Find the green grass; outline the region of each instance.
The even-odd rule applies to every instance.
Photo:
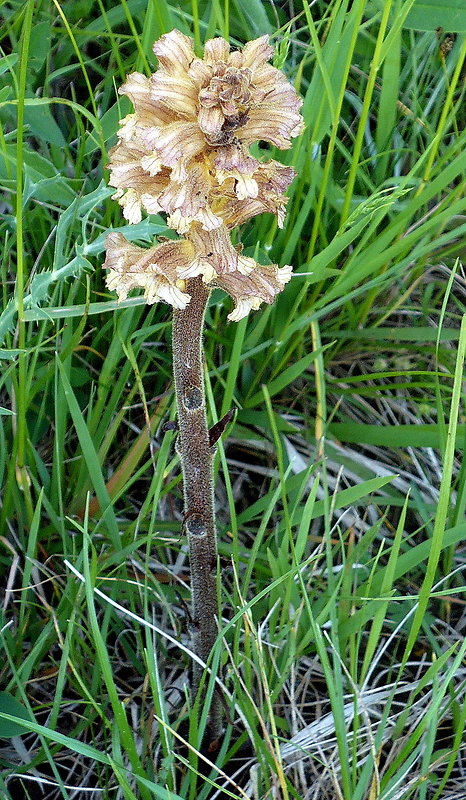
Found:
[[[462,767],[465,728],[464,557],[466,491],[464,398],[466,150],[464,80],[466,14],[457,0],[442,4],[392,0],[296,0],[290,26],[289,6],[252,0],[45,2],[4,4],[0,44],[1,313],[0,318],[0,560],[2,576],[0,734],[0,798],[189,798],[235,797],[365,800],[447,800],[463,796]],[[201,42],[220,33],[236,44],[270,32],[279,63],[303,96],[306,131],[289,152],[266,153],[296,167],[284,231],[264,214],[241,232],[247,254],[294,266],[295,276],[274,304],[238,324],[226,322],[228,299],[214,292],[208,309],[205,341],[207,388],[213,422],[233,406],[238,412],[219,446],[216,473],[223,618],[211,666],[219,664],[228,717],[221,750],[210,765],[199,752],[205,713],[198,729],[189,691],[189,564],[181,527],[182,489],[173,433],[162,433],[161,424],[174,416],[168,305],[147,306],[137,296],[120,305],[105,287],[102,267],[105,232],[112,226],[134,241],[149,242],[167,229],[161,216],[128,227],[106,184],[105,162],[120,119],[130,108],[115,91],[129,71],[155,69],[152,42],[175,25]]]

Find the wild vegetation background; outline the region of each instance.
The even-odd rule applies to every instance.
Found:
[[[462,0],[352,0],[269,2],[262,0],[100,0],[3,2],[0,68],[1,279],[0,552],[3,593],[1,616],[0,796],[6,800],[29,798],[343,798],[347,800],[443,800],[465,797],[465,631],[464,594],[466,476],[463,366],[465,351],[465,86],[466,14]],[[157,215],[128,227],[106,183],[106,155],[129,104],[116,91],[128,72],[154,70],[152,42],[174,26],[193,36],[197,47],[219,33],[236,45],[269,32],[277,60],[303,97],[306,131],[290,152],[266,153],[296,167],[284,231],[264,214],[241,232],[247,254],[294,267],[296,275],[275,304],[237,323],[226,323],[229,300],[214,292],[209,308],[205,340],[206,372],[212,422],[233,406],[237,417],[219,446],[216,467],[223,617],[212,666],[220,664],[227,713],[225,737],[214,765],[197,754],[205,717],[197,728],[189,694],[189,564],[181,530],[182,502],[174,434],[162,428],[174,414],[168,305],[145,306],[138,296],[119,306],[103,284],[103,240],[111,227],[144,244],[168,230]]]

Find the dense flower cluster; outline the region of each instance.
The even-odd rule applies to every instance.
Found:
[[[161,299],[182,310],[189,302],[185,280],[199,275],[208,286],[222,288],[234,298],[237,307],[228,318],[238,320],[264,301],[270,303],[291,277],[291,267],[263,266],[244,256],[232,245],[229,231],[257,214],[268,212],[276,214],[279,226],[283,225],[286,203],[284,193],[294,176],[294,170],[273,160],[263,164],[250,154],[249,147],[253,142],[266,141],[280,148],[291,147],[291,138],[302,132],[301,101],[293,87],[279,70],[267,63],[273,52],[266,35],[247,43],[241,51],[233,51],[223,38],[206,41],[203,60],[195,56],[191,39],[174,29],[153,45],[160,65],[157,71],[148,78],[138,73],[131,74],[119,91],[131,99],[135,111],[121,121],[118,143],[110,153],[110,184],[117,189],[115,197],[121,204],[125,218],[132,224],[141,221],[143,208],[149,214],[164,212],[167,216],[167,224],[183,237],[146,249],[130,244],[121,234],[111,233],[107,239],[108,287],[117,291],[120,301],[132,288],[143,287],[148,304]]]

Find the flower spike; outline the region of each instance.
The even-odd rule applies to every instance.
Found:
[[[250,154],[249,148],[256,141],[267,141],[279,148],[290,148],[292,139],[304,129],[300,112],[301,100],[282,72],[267,63],[273,54],[267,34],[247,43],[242,50],[231,51],[227,41],[220,37],[206,41],[203,60],[195,55],[192,39],[174,29],[160,38],[152,47],[159,63],[157,71],[148,78],[133,72],[119,91],[129,97],[135,110],[121,122],[118,144],[110,152],[110,184],[117,190],[114,196],[122,207],[124,217],[132,224],[139,222],[144,212],[166,214],[168,226],[184,237],[178,247],[171,243],[175,259],[166,275],[165,258],[168,248],[157,250],[157,261],[143,255],[130,243],[115,270],[115,252],[123,250],[122,238],[109,237],[106,265],[110,271],[106,283],[123,297],[132,288],[142,287],[149,302],[164,300],[179,308],[187,306],[190,298],[176,283],[198,275],[209,285],[221,288],[233,297],[237,305],[229,319],[239,319],[262,302],[270,303],[283,286],[285,273],[275,265],[263,267],[251,259],[240,258],[227,232],[260,213],[274,213],[282,228],[286,205],[285,192],[295,174],[293,169],[273,160],[263,163]]]

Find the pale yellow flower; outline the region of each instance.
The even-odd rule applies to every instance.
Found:
[[[127,241],[121,233],[115,232],[108,235],[106,241],[107,256],[104,266],[108,270],[107,283],[108,288],[117,292],[119,301],[125,300],[132,289],[143,288],[147,304],[162,300],[180,309],[184,309],[191,299],[186,290],[185,280],[202,275],[204,282],[213,288],[220,288],[230,295],[237,304],[228,318],[237,321],[247,314],[250,309],[257,309],[262,302],[271,303],[291,277],[291,266],[280,268],[275,265],[262,266],[253,259],[242,255],[241,250],[232,245],[228,230],[225,225],[213,231],[204,231],[201,225],[193,225],[185,238],[166,242],[147,249],[142,248]]]
[[[146,302],[151,304],[158,300],[162,300],[180,309],[184,309],[191,298],[183,291],[185,287],[184,281],[180,279],[177,273],[177,267],[184,265],[194,256],[194,249],[189,242],[182,240],[166,242],[147,249],[129,243],[121,233],[113,232],[106,237],[107,256],[104,266],[109,270],[106,281],[108,288],[117,292],[119,301],[125,300],[132,289],[143,288]]]
[[[143,287],[148,303],[161,298],[181,309],[189,302],[189,294],[180,286],[184,280],[200,275],[207,284],[222,288],[234,298],[236,307],[230,318],[238,319],[262,302],[270,303],[291,275],[290,268],[264,267],[241,256],[231,243],[228,231],[258,214],[266,212],[276,214],[279,226],[283,224],[286,205],[285,191],[294,177],[294,170],[275,161],[263,163],[251,155],[249,148],[255,141],[266,141],[280,148],[290,148],[292,139],[302,131],[301,100],[282,72],[267,63],[274,51],[265,35],[232,52],[227,41],[219,37],[206,42],[203,60],[195,55],[192,39],[173,29],[153,45],[159,63],[157,71],[148,78],[138,73],[130,74],[119,91],[131,99],[135,111],[120,122],[119,141],[110,154],[110,180],[126,219],[131,223],[140,222],[143,212],[167,214],[167,224],[185,238],[178,248],[176,241],[145,251],[128,243],[126,251],[120,234],[109,236],[106,266],[110,269],[107,285],[125,296],[131,288]],[[169,266],[166,254],[175,253],[175,262]]]
[[[292,138],[303,130],[303,122],[299,110],[302,101],[283,73],[266,63],[273,53],[267,35],[246,44],[242,51],[230,51],[229,45],[222,37],[206,42],[203,60],[195,56],[191,39],[175,29],[153,44],[160,68],[149,78],[133,72],[119,91],[131,98],[135,112],[124,119],[119,133],[120,143],[112,150],[109,167],[111,171],[110,184],[120,191],[116,195],[128,220],[133,223],[137,215],[136,206],[150,210],[160,205],[169,216],[177,210],[175,229],[181,232],[185,227],[179,217],[202,222],[209,230],[222,205],[219,189],[230,177],[233,181],[238,200],[257,199],[260,205],[283,207],[282,196],[295,174],[289,166],[283,174],[287,178],[263,199],[257,174],[265,166],[249,153],[249,146],[256,141],[267,141],[281,148],[289,148]],[[168,181],[188,185],[184,189],[185,201],[170,202],[165,194],[165,204],[160,203],[160,195]],[[189,209],[201,192],[203,203],[194,214]],[[133,179],[131,185],[126,184],[122,164],[126,164]],[[133,189],[127,199],[124,190]],[[140,178],[139,186],[133,185]]]

